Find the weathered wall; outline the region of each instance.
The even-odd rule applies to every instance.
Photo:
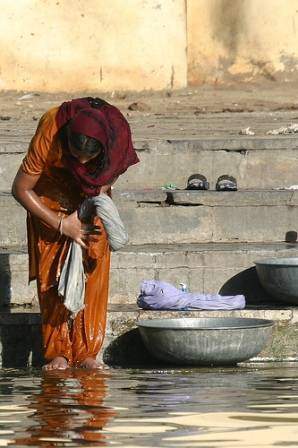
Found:
[[[298,0],[48,0],[0,0],[1,13],[0,20],[0,89],[42,90],[47,91],[76,90],[132,90],[177,88],[208,82],[226,82],[237,80],[250,81],[260,78],[287,80],[298,79],[298,40],[296,34],[298,15]]]
[[[102,90],[126,89],[131,90],[177,88],[186,86],[187,65],[186,56],[185,0],[24,0],[0,0],[1,13],[0,20],[0,89],[30,89],[47,91],[91,89]]]
[[[298,25],[298,0],[187,0],[188,42],[188,80],[190,84],[198,84],[204,82],[219,82],[231,79],[240,79],[246,81],[258,78],[259,76],[274,80],[275,79],[287,80],[298,77],[298,41],[297,37]]]

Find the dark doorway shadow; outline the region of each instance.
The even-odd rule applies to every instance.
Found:
[[[30,313],[30,310],[23,310],[11,307],[12,294],[11,267],[11,255],[14,253],[3,247],[0,251],[0,337],[1,347],[2,367],[9,368],[22,368],[30,366],[38,367],[43,364],[40,320],[40,315],[37,313]]]
[[[34,325],[28,324],[16,325],[1,325],[2,360],[2,367],[7,368],[25,368],[31,365],[34,367],[40,367],[43,363],[42,349],[41,332],[40,325],[32,324]]]
[[[17,308],[11,308],[12,288],[10,258],[12,254],[7,248],[0,249],[0,337],[1,345],[2,367],[7,368],[22,368],[30,366],[38,367],[43,363],[40,321],[40,317],[38,313],[31,313],[29,310],[25,312]]]
[[[0,250],[0,308],[5,308],[9,309],[11,301],[11,275],[9,254],[7,250],[4,248]]]

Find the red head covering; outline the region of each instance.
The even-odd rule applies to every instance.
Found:
[[[98,194],[102,185],[106,185],[121,174],[125,172],[129,166],[139,162],[138,157],[134,149],[132,144],[130,128],[128,122],[117,108],[100,99],[82,98],[63,103],[58,110],[56,118],[59,129],[68,123],[71,132],[79,133],[96,139],[100,141],[106,153],[108,162],[105,168],[96,170],[96,166],[91,171],[87,164],[83,164],[69,154],[65,154],[65,164],[72,173],[86,195],[90,196],[94,196]],[[96,157],[93,161],[92,166],[96,165]]]

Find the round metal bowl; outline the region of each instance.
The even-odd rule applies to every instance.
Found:
[[[261,284],[268,294],[279,301],[285,302],[289,304],[298,305],[298,258],[272,258],[270,259],[259,260],[255,262],[258,276]]]
[[[138,322],[139,331],[146,347],[153,356],[164,361],[180,365],[221,365],[234,365],[257,355],[269,341],[272,334],[273,321],[261,319],[245,318],[180,318],[178,319],[164,319],[142,320]]]

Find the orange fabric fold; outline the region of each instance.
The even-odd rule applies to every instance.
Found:
[[[28,212],[27,219],[28,246],[29,260],[29,280],[37,280],[39,300],[42,318],[43,345],[45,358],[50,360],[57,356],[63,356],[73,364],[80,362],[87,357],[95,358],[102,345],[105,333],[109,281],[110,253],[107,235],[101,221],[97,216],[93,221],[100,227],[101,233],[88,242],[88,250],[84,252],[84,263],[87,276],[86,284],[85,307],[77,316],[74,321],[70,321],[70,315],[57,291],[57,282],[71,241]],[[41,201],[60,216],[66,216],[76,210],[84,198],[77,184],[61,161],[62,155],[62,149],[57,132],[57,127],[55,118],[58,108],[54,108],[47,112],[41,119],[35,135],[32,140],[27,154],[22,163],[22,170],[28,175],[41,175],[34,189]]]

